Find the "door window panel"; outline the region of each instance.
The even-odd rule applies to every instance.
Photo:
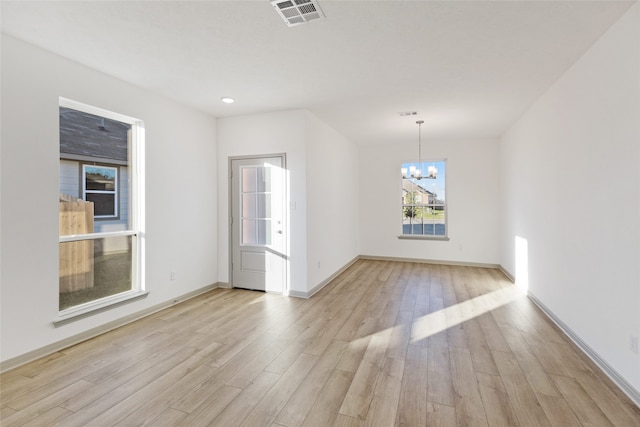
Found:
[[[264,166],[245,166],[241,168],[241,175],[242,181],[240,187],[241,195],[240,199],[241,203],[240,211],[242,212],[241,225],[241,241],[243,245],[249,245],[262,246],[271,244],[271,168]]]

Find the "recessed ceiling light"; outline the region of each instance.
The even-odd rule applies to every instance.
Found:
[[[221,100],[225,103],[230,104],[235,102],[235,99],[230,97],[222,97]]]

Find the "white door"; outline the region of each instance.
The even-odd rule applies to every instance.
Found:
[[[231,159],[231,250],[232,254],[231,265],[232,275],[231,279],[233,287],[282,293],[285,288],[287,261],[286,257],[285,196],[285,182],[284,156]]]

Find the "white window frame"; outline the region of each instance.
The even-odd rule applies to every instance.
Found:
[[[87,201],[87,194],[112,194],[114,197],[114,212],[110,215],[94,215],[94,218],[99,219],[115,219],[119,218],[119,184],[118,179],[119,171],[119,167],[103,165],[82,164],[82,196],[83,200]],[[86,171],[87,167],[92,168],[110,169],[114,171],[115,180],[114,185],[114,191],[106,190],[88,190],[86,187]]]
[[[145,244],[144,233],[145,227],[144,202],[144,145],[145,135],[144,122],[138,119],[61,97],[59,97],[59,107],[65,107],[129,124],[131,128],[128,168],[129,184],[129,229],[122,231],[59,236],[59,243],[87,240],[93,240],[114,237],[131,236],[132,242],[132,288],[125,292],[99,299],[58,311],[58,317],[53,320],[53,324],[57,327],[138,298],[145,297],[148,293],[145,289],[145,273],[144,266]],[[84,193],[85,180],[83,167],[83,197]],[[116,196],[116,207],[118,201]]]
[[[398,171],[401,171],[403,165],[408,164],[418,165],[423,171],[422,175],[426,176],[427,167],[435,163],[441,162],[444,163],[444,171],[437,172],[444,175],[445,197],[444,205],[445,217],[445,235],[413,234],[403,234],[403,210],[405,206],[403,195],[403,176],[400,172],[399,189],[401,203],[400,206],[400,223],[398,239],[417,240],[449,241],[449,230],[450,226],[448,206],[448,181],[447,177],[448,163],[446,158],[439,158],[437,159],[433,159],[421,160],[421,162],[413,161],[402,161],[398,167]],[[429,182],[430,178],[423,178],[417,182]],[[427,203],[420,203],[425,206],[434,205],[427,200]]]

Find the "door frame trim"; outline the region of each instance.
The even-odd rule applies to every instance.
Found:
[[[227,214],[228,234],[228,258],[229,284],[230,288],[234,288],[233,277],[233,233],[232,214],[233,210],[232,191],[232,174],[233,170],[232,165],[233,161],[237,160],[258,159],[280,157],[282,161],[282,167],[287,171],[286,151],[280,153],[232,156],[228,156],[228,169],[227,173],[228,187],[228,210]],[[289,228],[289,199],[287,190],[287,181],[285,180],[283,203],[284,203],[283,209],[285,226]],[[287,259],[286,267],[284,272],[283,295],[288,295],[289,291],[289,268]],[[289,234],[287,230],[286,237],[284,241],[284,250],[288,255],[288,242]]]

